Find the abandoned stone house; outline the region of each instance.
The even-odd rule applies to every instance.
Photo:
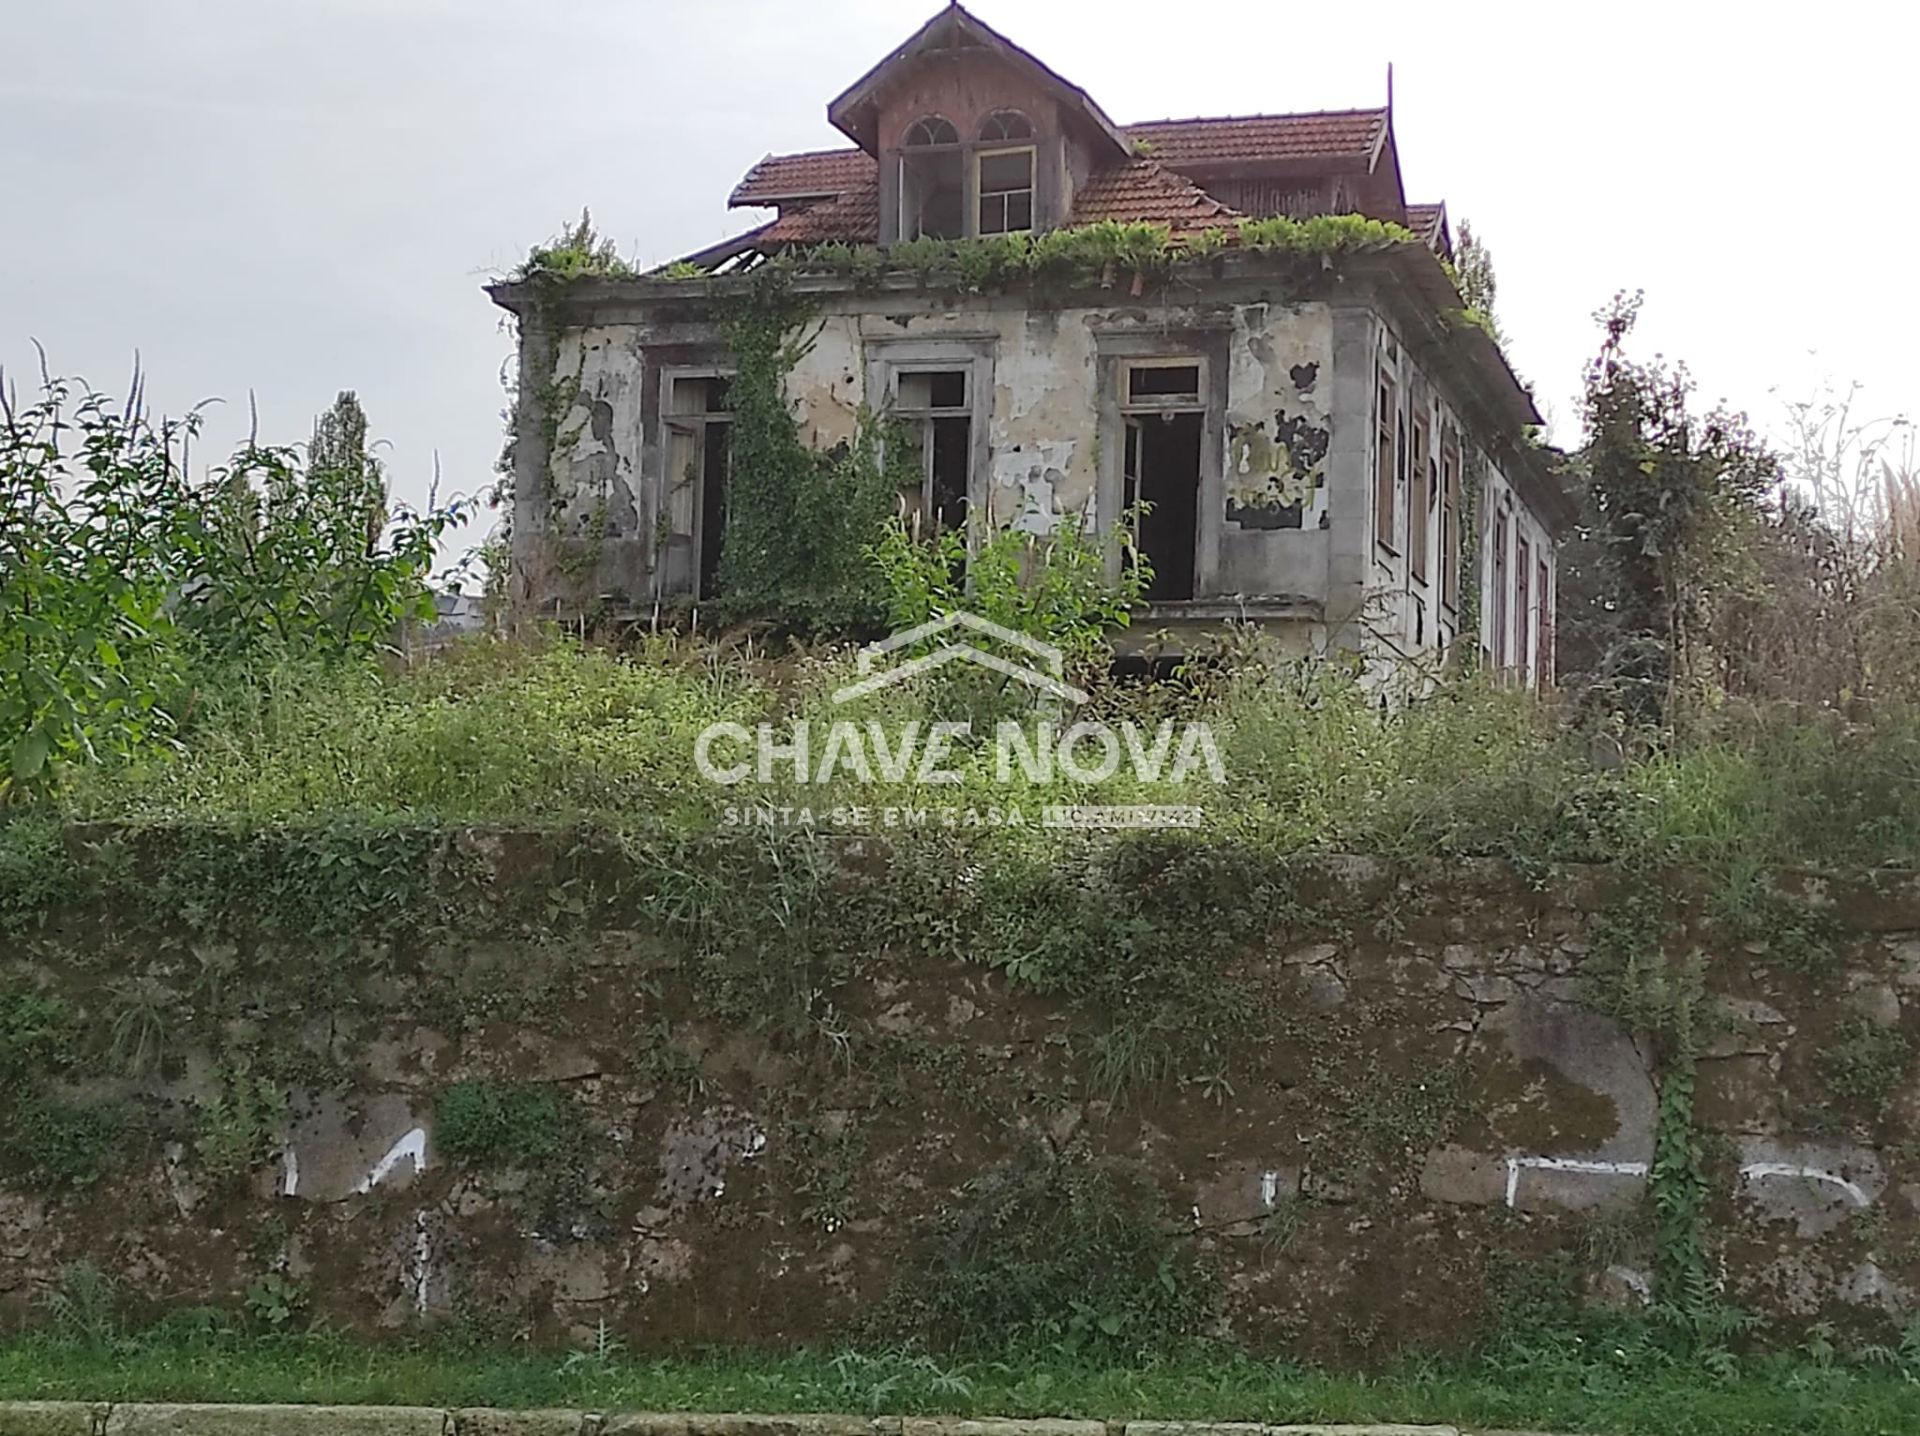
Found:
[[[1136,503],[1146,505],[1137,540],[1155,575],[1136,634],[1247,619],[1306,647],[1354,647],[1381,657],[1446,654],[1473,633],[1487,663],[1525,683],[1551,674],[1556,538],[1571,511],[1527,432],[1541,418],[1492,339],[1460,314],[1444,205],[1406,202],[1391,108],[1116,124],[1092,97],[957,5],[950,5],[829,104],[826,117],[851,146],[762,158],[732,191],[731,206],[774,211],[749,231],[651,276],[497,283],[489,293],[518,318],[520,379],[513,466],[511,601],[523,612],[565,615],[590,602],[641,615],[713,594],[727,509],[729,356],[715,308],[764,257],[828,244],[887,247],[907,240],[1033,233],[1110,221],[1162,225],[1176,243],[1207,236],[1211,259],[1152,289],[933,286],[907,272],[805,274],[818,332],[785,383],[802,436],[821,449],[852,439],[863,405],[896,418],[921,442],[922,486],[902,499],[924,526],[964,523],[970,515],[1043,533],[1065,513],[1103,534]],[[1288,263],[1234,242],[1243,220],[1353,213],[1407,227],[1414,239]]]

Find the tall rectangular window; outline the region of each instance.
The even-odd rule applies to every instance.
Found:
[[[702,599],[717,597],[727,517],[727,490],[730,473],[731,406],[728,377],[722,374],[674,375],[669,380],[664,421],[666,457],[666,527],[669,534],[691,544],[695,555],[694,592]]]
[[[1122,506],[1138,515],[1135,554],[1152,569],[1144,597],[1155,602],[1187,601],[1197,597],[1201,456],[1206,412],[1202,396],[1205,391],[1204,364],[1195,357],[1131,360],[1120,365],[1120,407],[1125,427]]]
[[[972,461],[972,371],[962,368],[907,369],[896,372],[893,416],[902,426],[918,458],[919,486],[900,495],[903,515],[911,532],[926,533],[965,528]]]
[[[1516,557],[1514,569],[1515,597],[1515,611],[1517,630],[1515,666],[1522,685],[1527,684],[1532,663],[1532,616],[1530,603],[1531,559],[1530,546],[1524,537],[1516,539]]]
[[[1033,228],[1035,149],[1028,147],[978,151],[975,158],[977,179],[977,233],[983,235],[1027,232]]]
[[[1508,663],[1508,605],[1509,601],[1508,578],[1508,520],[1505,512],[1496,516],[1492,529],[1492,544],[1490,585],[1491,595],[1492,666],[1496,673],[1504,672]]]
[[[1416,418],[1413,431],[1409,504],[1409,569],[1413,580],[1424,583],[1428,579],[1429,510],[1433,481],[1427,419]]]
[[[1442,604],[1449,609],[1458,609],[1459,572],[1461,561],[1459,525],[1460,491],[1460,455],[1457,445],[1449,441],[1444,449],[1441,464],[1441,524],[1440,583]]]
[[[1539,613],[1536,666],[1538,684],[1543,687],[1554,682],[1555,672],[1553,649],[1554,638],[1550,575],[1546,559],[1540,558],[1536,566],[1536,601]]]
[[[1396,531],[1395,495],[1398,458],[1396,446],[1397,392],[1393,381],[1383,374],[1378,384],[1376,424],[1376,465],[1374,498],[1376,543],[1389,550],[1393,550]]]

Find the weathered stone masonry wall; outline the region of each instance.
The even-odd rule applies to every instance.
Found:
[[[47,1088],[62,1101],[120,1101],[135,1113],[98,1182],[74,1190],[10,1164],[0,1175],[0,1306],[24,1317],[66,1262],[90,1259],[153,1305],[236,1304],[262,1271],[284,1271],[331,1320],[373,1332],[481,1316],[563,1340],[602,1319],[636,1347],[727,1340],[782,1343],[833,1339],[883,1296],[921,1246],[934,1215],[1029,1142],[1146,1172],[1220,1280],[1223,1328],[1255,1348],[1341,1356],[1460,1343],[1498,1303],[1498,1268],[1513,1260],[1572,1263],[1592,1300],[1643,1301],[1652,1263],[1642,1199],[1654,1141],[1656,1084],[1649,1046],[1593,1006],[1593,923],[1623,901],[1623,885],[1604,871],[1564,874],[1535,889],[1495,862],[1409,875],[1353,858],[1303,876],[1301,920],[1244,949],[1195,952],[1260,1004],[1262,1035],[1224,1051],[1216,1070],[1178,1070],[1115,1094],[1094,1070],[1102,1021],[975,965],[916,963],[862,943],[841,982],[806,999],[817,1020],[805,1034],[715,1018],[716,993],[695,987],[659,925],[613,909],[530,920],[525,933],[392,944],[375,934],[315,951],[293,936],[210,954],[180,941],[123,940],[113,914],[68,913],[19,937],[0,970],[6,991],[60,994],[101,1040]],[[1920,884],[1901,874],[1870,884],[1802,884],[1791,901],[1832,934],[1828,966],[1727,935],[1684,889],[1673,895],[1666,947],[1704,953],[1709,1000],[1697,1113],[1713,1189],[1707,1230],[1729,1301],[1784,1319],[1872,1323],[1911,1312],[1920,1283],[1920,1096],[1903,1068],[1871,1090],[1836,1080],[1835,1054],[1879,1034],[1920,1030]],[[435,1120],[450,1087],[477,1079],[550,1094],[566,1117],[560,1144],[527,1161],[461,1159],[443,1149]],[[203,1112],[239,1063],[286,1094],[245,1175],[221,1183],[205,1170]],[[129,993],[159,990],[180,1002],[158,1070],[114,1076],[104,1046]],[[545,895],[557,857],[532,840],[461,839],[462,852],[504,884]],[[187,1018],[212,969],[221,974],[218,1022]]]

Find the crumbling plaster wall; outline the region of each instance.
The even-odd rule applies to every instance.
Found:
[[[1226,423],[1224,510],[1221,514],[1220,589],[1226,593],[1299,595],[1324,602],[1328,590],[1331,510],[1328,463],[1334,428],[1332,311],[1324,305],[1287,306],[1261,303],[1236,306],[1233,312]]]
[[[1326,306],[1255,303],[1176,306],[1031,307],[988,298],[972,303],[899,302],[883,310],[871,298],[830,302],[811,325],[787,386],[803,440],[820,449],[853,439],[862,405],[884,406],[885,393],[872,392],[872,357],[900,344],[986,346],[992,377],[974,408],[987,433],[985,472],[976,474],[973,500],[1000,523],[1044,534],[1066,514],[1103,526],[1115,517],[1101,508],[1104,429],[1096,349],[1099,336],[1133,335],[1170,357],[1190,352],[1176,336],[1210,332],[1225,339],[1225,412],[1208,415],[1217,430],[1223,500],[1200,514],[1218,538],[1218,563],[1207,596],[1301,596],[1319,602],[1327,595],[1334,364],[1331,314]],[[534,606],[597,594],[634,608],[689,587],[683,564],[674,564],[654,582],[666,458],[659,436],[660,375],[666,367],[705,362],[724,367],[724,349],[711,325],[653,322],[639,315],[558,330],[523,402],[519,439],[533,462],[522,465],[515,545],[537,589]],[[522,358],[536,361],[542,350],[528,344]]]

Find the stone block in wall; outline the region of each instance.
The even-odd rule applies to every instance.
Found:
[[[426,1119],[403,1094],[383,1094],[355,1103],[335,1093],[295,1093],[292,1100],[295,1110],[276,1183],[277,1194],[318,1202],[336,1202],[371,1191],[375,1186],[403,1188],[424,1168],[428,1159]]]
[[[689,1436],[687,1415],[683,1413],[628,1412],[607,1414],[602,1420],[598,1428],[600,1436]]]
[[[907,1418],[902,1423],[902,1436],[1106,1436],[1107,1428],[1105,1422],[1058,1419],[1015,1420],[1011,1419]]]
[[[1860,1211],[1877,1203],[1885,1190],[1886,1177],[1879,1155],[1869,1148],[1843,1143],[1794,1143],[1757,1135],[1740,1140],[1739,1196],[1768,1221],[1792,1221],[1800,1238],[1817,1238],[1837,1229]]]
[[[113,1406],[105,1425],[104,1436],[445,1436],[446,1413],[436,1408],[357,1406],[235,1405],[191,1403],[183,1404],[134,1404]]]
[[[104,1418],[106,1406],[81,1402],[0,1401],[0,1436],[93,1436],[97,1420]]]
[[[901,1420],[897,1418],[828,1414],[777,1415],[726,1413],[690,1413],[685,1418],[687,1436],[900,1436]],[[611,1425],[602,1428],[603,1434],[615,1430]],[[642,1436],[637,1431],[628,1436]]]
[[[468,1408],[453,1411],[451,1436],[590,1436],[597,1427],[597,1417],[578,1410],[507,1410],[488,1408]]]

